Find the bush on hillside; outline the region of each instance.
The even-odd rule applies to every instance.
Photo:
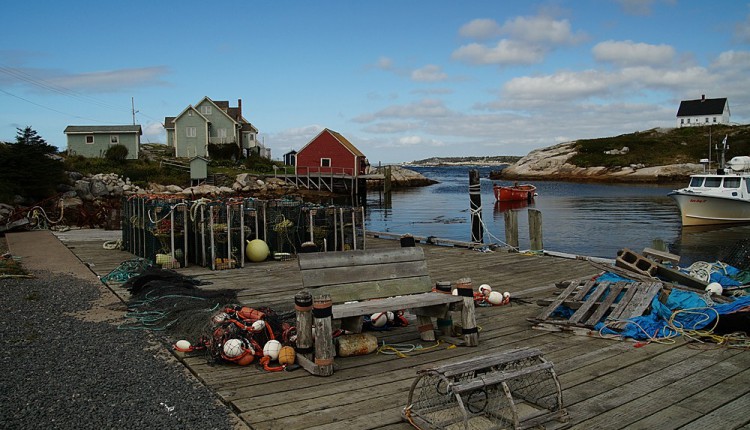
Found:
[[[105,153],[105,159],[112,161],[124,161],[127,157],[129,152],[126,146],[121,144],[117,144],[110,147]]]

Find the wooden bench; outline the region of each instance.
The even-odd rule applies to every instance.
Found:
[[[304,288],[313,298],[330,297],[332,320],[339,320],[342,328],[355,333],[361,332],[364,316],[386,311],[408,310],[417,317],[417,324],[421,339],[427,341],[437,340],[432,318],[447,318],[452,310],[460,310],[464,344],[475,347],[478,343],[471,282],[468,278],[457,283],[459,296],[433,291],[433,284],[429,276],[423,250],[419,246],[379,250],[362,250],[320,253],[305,253],[297,255]]]

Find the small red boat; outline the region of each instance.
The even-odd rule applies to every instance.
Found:
[[[494,185],[493,189],[497,201],[524,201],[531,202],[536,194],[536,186],[529,184],[516,184],[510,186]]]

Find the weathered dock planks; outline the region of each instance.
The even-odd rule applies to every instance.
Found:
[[[601,268],[585,261],[499,252],[487,253],[458,247],[424,246],[429,274],[433,281],[454,281],[469,276],[475,288],[484,283],[533,303],[477,308],[477,323],[481,330],[479,347],[472,348],[420,342],[412,326],[375,333],[381,343],[420,345],[422,349],[407,353],[405,358],[382,354],[336,359],[336,371],[331,377],[315,377],[304,371],[269,373],[254,365],[243,367],[210,364],[202,357],[182,357],[183,363],[237,412],[238,416],[254,429],[409,429],[400,414],[417,370],[463,360],[473,356],[525,347],[538,347],[553,364],[562,384],[564,405],[570,416],[572,428],[582,429],[601,428],[737,428],[750,424],[750,383],[750,352],[715,348],[698,349],[680,339],[666,344],[653,343],[640,347],[633,343],[555,332],[533,330],[526,318],[538,316],[542,309],[535,301],[556,296],[560,292],[554,285],[557,281],[587,279],[597,274]],[[244,269],[215,271],[194,267],[179,269],[181,273],[212,283],[203,288],[236,288],[243,304],[293,307],[293,296],[302,286],[296,260],[278,262],[248,263]],[[102,249],[102,237],[91,238],[71,233],[59,237],[78,258],[100,276],[106,274],[123,261],[134,257],[126,252]],[[399,247],[399,241],[367,238],[367,247]],[[128,294],[113,286],[122,298]]]

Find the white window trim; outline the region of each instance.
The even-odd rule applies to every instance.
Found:
[[[320,167],[331,167],[331,158],[321,158],[320,161]],[[327,161],[327,165],[324,164],[324,161]]]
[[[95,143],[95,139],[94,135],[86,135],[84,141],[87,144],[93,144]],[[89,140],[90,137],[90,142]]]
[[[218,130],[217,128],[218,137],[221,138],[226,138],[227,136],[227,129],[225,128],[219,128]]]
[[[117,135],[110,135],[110,144],[114,145],[119,144],[119,136]]]
[[[186,132],[186,137],[190,138],[194,138],[197,136],[196,131],[197,133],[196,127],[187,127],[185,128]]]
[[[202,106],[201,107],[201,113],[204,115],[212,115],[212,106],[206,105]]]

